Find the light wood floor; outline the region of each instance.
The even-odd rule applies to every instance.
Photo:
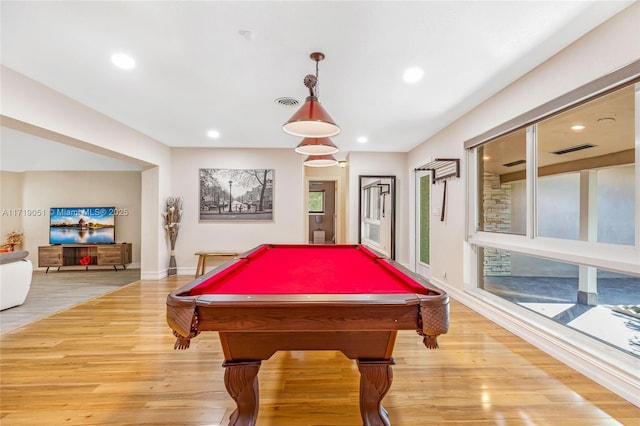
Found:
[[[165,321],[165,304],[167,293],[192,279],[186,276],[139,281],[0,336],[0,423],[4,425],[226,425],[235,404],[224,389],[222,355],[216,333],[204,333],[194,339],[189,350],[173,351],[174,339]],[[640,409],[629,403],[460,304],[452,301],[450,333],[440,338],[440,350],[428,351],[414,332],[400,332],[395,351],[394,383],[383,402],[395,426],[428,425],[638,425]],[[353,362],[336,352],[281,352],[263,364],[259,374],[261,396],[258,426],[269,425],[361,425],[358,403],[359,374]]]

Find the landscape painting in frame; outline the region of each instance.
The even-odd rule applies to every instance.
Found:
[[[200,196],[199,217],[200,221],[273,221],[273,203],[274,169],[199,169]]]

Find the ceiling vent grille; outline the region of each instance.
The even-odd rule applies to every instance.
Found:
[[[522,159],[503,164],[502,166],[507,167],[513,167],[522,164],[526,163],[526,160]]]
[[[579,145],[561,150],[551,152],[556,155],[561,155],[573,152],[591,148],[595,147],[595,145],[591,144],[581,144],[583,145]]]
[[[290,97],[282,97],[275,99],[275,101],[274,102],[280,105],[284,106],[291,107],[295,106],[299,104],[299,102],[297,99]]]

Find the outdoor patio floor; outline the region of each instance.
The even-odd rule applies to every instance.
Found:
[[[566,325],[630,353],[640,357],[640,317],[612,310],[618,306],[640,305],[640,278],[598,278],[598,306],[591,306],[577,303],[578,278],[531,277],[488,276],[484,278],[484,290]]]

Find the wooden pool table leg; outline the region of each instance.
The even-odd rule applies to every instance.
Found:
[[[364,426],[389,426],[390,424],[386,410],[381,405],[381,401],[388,391],[392,383],[393,375],[391,366],[395,363],[393,359],[371,360],[366,360],[358,359],[357,364],[361,374],[360,385],[360,408]]]
[[[237,408],[230,417],[229,426],[255,426],[259,407],[259,396],[258,379],[257,375],[262,361],[226,361],[222,364],[225,369],[224,379],[226,388],[230,396],[235,400]]]

